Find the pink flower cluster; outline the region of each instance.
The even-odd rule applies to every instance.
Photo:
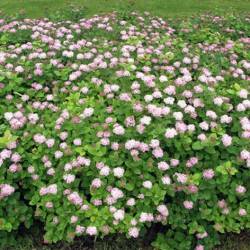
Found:
[[[0,199],[4,198],[9,196],[15,192],[15,188],[8,184],[0,184]]]

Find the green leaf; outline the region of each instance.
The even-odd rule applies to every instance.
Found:
[[[192,148],[195,150],[200,150],[204,148],[204,145],[201,143],[203,142],[197,141],[192,144]]]
[[[105,154],[107,150],[104,146],[103,148],[99,143],[95,144],[94,146],[90,145],[86,145],[84,148],[87,152],[95,156],[101,157],[101,156],[105,155]]]
[[[201,173],[196,173],[192,175],[190,175],[189,180],[190,183],[197,185],[199,185],[201,178]]]
[[[7,130],[4,132],[4,136],[2,137],[0,137],[0,147],[5,147],[10,143],[16,141],[17,137],[18,138],[17,136],[13,136],[9,130]]]
[[[224,164],[217,167],[216,166],[216,170],[217,172],[222,174],[223,175],[235,175],[238,171],[235,167],[234,168],[229,160],[228,162],[224,163]]]
[[[130,183],[127,183],[125,187],[128,191],[132,191],[134,188],[134,184]]]
[[[75,151],[81,155],[81,156],[85,155],[85,151],[83,147],[79,147],[75,148]]]

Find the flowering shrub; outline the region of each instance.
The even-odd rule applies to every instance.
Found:
[[[136,238],[146,233],[146,229],[155,223],[161,224],[162,230],[153,244],[155,248],[167,250],[210,249],[218,242],[218,233],[237,232],[250,227],[250,171],[250,126],[249,113],[250,31],[249,18],[219,17],[204,16],[187,20],[175,21],[133,13],[129,16],[112,13],[108,15],[94,17],[77,21],[24,20],[14,21],[0,20],[0,112],[0,234],[6,236],[24,223],[28,228],[34,219],[43,222],[45,231],[44,240],[49,243],[61,240],[71,240],[80,235],[99,236],[120,233]]]

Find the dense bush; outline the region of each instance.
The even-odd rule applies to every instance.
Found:
[[[123,233],[130,237],[136,238],[147,233],[147,229],[157,222],[161,230],[153,244],[155,248],[166,250],[211,249],[218,241],[218,233],[237,232],[250,227],[250,153],[249,149],[250,127],[249,113],[250,31],[249,18],[200,16],[196,18],[168,21],[146,14],[142,16],[135,13],[130,15],[116,13],[76,21],[25,20],[14,21],[0,20],[0,31],[0,176],[0,239],[8,239],[23,223],[27,228],[36,220],[43,221],[45,231],[44,240],[49,243],[61,240],[71,240],[80,235],[101,236],[117,233]]]

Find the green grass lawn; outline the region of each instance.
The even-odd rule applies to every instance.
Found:
[[[73,4],[83,7],[86,7],[86,16],[117,10],[122,10],[131,9],[139,11],[149,11],[151,14],[165,17],[184,16],[207,12],[219,13],[232,11],[237,13],[244,12],[250,13],[250,0],[0,0],[0,10],[4,14],[11,15],[23,10],[26,16],[32,18],[45,17],[56,10],[66,8]],[[57,249],[64,250],[74,249],[81,250],[87,250],[84,242],[79,241],[73,244],[75,245],[61,244],[50,247],[37,244],[33,239],[27,236],[15,250],[53,250]],[[223,242],[223,245],[216,250],[250,250],[250,234],[246,235],[241,236],[227,236]],[[96,244],[95,249],[99,250],[131,249],[129,250],[141,249],[148,250],[152,248],[144,248],[140,247],[140,243],[134,243],[130,246],[129,241],[125,242],[114,241],[98,241]]]
[[[197,13],[210,11],[215,12],[226,12],[230,11],[241,12],[250,12],[250,0],[0,0],[0,9],[5,14],[14,14],[21,10],[24,10],[26,15],[33,18],[44,17],[49,12],[51,13],[60,8],[67,8],[70,4],[75,4],[86,7],[86,13],[88,16],[99,13],[129,8],[140,11],[150,11],[152,14],[162,16],[178,16],[195,14]]]

